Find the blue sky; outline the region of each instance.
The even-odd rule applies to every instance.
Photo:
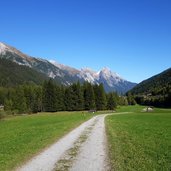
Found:
[[[61,63],[75,67],[79,69],[85,67],[91,68],[97,71],[106,66],[118,73],[127,80],[135,82],[139,82],[170,67],[171,67],[171,0],[30,0],[26,1],[20,0],[6,0],[0,2],[1,9],[0,12],[0,41],[1,41],[16,47],[29,55],[55,60]]]

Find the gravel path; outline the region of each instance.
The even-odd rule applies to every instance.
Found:
[[[104,119],[106,115],[98,115],[87,121],[75,129],[44,151],[38,155],[33,158],[24,165],[17,169],[17,171],[51,171],[58,170],[63,171],[61,170],[82,171],[106,171],[107,169],[106,143],[105,130]],[[59,167],[58,169],[59,164],[63,166],[66,162],[68,167]]]
[[[83,145],[80,150],[80,152],[75,163],[73,163],[73,165],[71,169],[69,170],[74,171],[105,171],[109,170],[108,166],[106,150],[106,143],[105,128],[104,119],[106,115],[99,115],[97,119],[97,121],[89,136],[87,140]]]

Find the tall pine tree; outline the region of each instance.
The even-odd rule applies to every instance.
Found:
[[[28,112],[27,111],[26,99],[24,95],[24,91],[22,86],[20,86],[16,88],[15,95],[13,97],[13,101],[12,99],[13,103],[13,109],[15,109],[17,113],[21,113],[19,114],[24,113]]]
[[[83,100],[84,102],[83,97],[83,92],[81,86],[79,82],[76,82],[78,83],[74,83],[71,87],[72,87],[73,96],[73,100],[72,98],[73,102],[73,108],[74,106],[73,110],[78,111],[83,110]]]
[[[63,93],[62,86],[56,85],[56,107],[57,111],[62,111],[64,108],[64,98]]]
[[[56,106],[56,91],[55,86],[52,79],[51,78],[48,82],[46,81],[44,82],[43,87],[43,95],[42,100],[43,106],[43,110],[47,112],[53,112],[57,111]]]
[[[106,100],[106,95],[104,89],[103,84],[99,84],[101,85],[95,85],[94,88],[95,97],[96,107],[97,110],[105,110],[106,108],[107,101]]]
[[[66,88],[65,93],[65,99],[64,97],[65,101],[64,99],[65,103],[65,108],[67,111],[71,111],[74,110],[74,95],[73,90],[71,86],[70,86]]]
[[[114,110],[117,106],[117,99],[115,93],[108,93],[107,98],[107,109],[110,110]]]
[[[89,110],[94,109],[96,108],[95,103],[95,97],[93,87],[90,83],[86,82],[84,84],[84,102],[85,110]]]

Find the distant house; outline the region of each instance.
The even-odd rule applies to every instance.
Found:
[[[92,109],[87,112],[91,113],[95,113],[97,111],[94,109]]]
[[[150,112],[154,110],[154,107],[153,106],[149,106],[145,108],[144,107],[143,112]]]
[[[0,104],[0,110],[3,110],[4,109],[4,105]]]

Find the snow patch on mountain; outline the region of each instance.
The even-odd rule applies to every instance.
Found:
[[[7,50],[8,52],[8,48],[4,43],[0,42],[0,54],[5,55],[6,53]]]
[[[78,77],[93,84],[98,84],[98,76],[97,72],[96,72],[93,70],[89,68],[83,68],[80,70],[80,74],[79,72]]]
[[[27,61],[23,61],[23,63],[19,62],[15,60],[13,61],[19,65],[27,66],[31,68],[32,67]]]
[[[36,59],[42,62],[48,63],[48,60],[36,57],[33,57]]]
[[[48,72],[49,77],[54,79],[56,76],[52,71],[49,73]]]
[[[59,68],[62,68],[63,66],[63,65],[58,63],[58,62],[54,60],[50,60],[48,61]]]
[[[76,69],[69,66],[65,65],[59,63],[54,60],[49,60],[50,64],[51,63],[55,66],[59,68],[64,71],[65,71],[69,72],[67,73],[73,76],[74,75],[79,73],[80,71]]]

